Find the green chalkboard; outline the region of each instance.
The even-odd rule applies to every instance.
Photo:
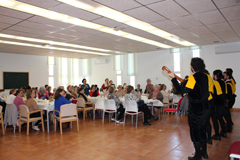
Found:
[[[3,71],[3,89],[9,89],[18,88],[22,86],[29,86],[29,72],[7,72]]]

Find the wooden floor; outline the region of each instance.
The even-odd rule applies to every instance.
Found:
[[[177,124],[177,119],[175,115],[167,115],[163,125],[161,120],[155,121],[151,121],[152,126],[143,126],[142,121],[140,121],[137,129],[135,127],[135,123],[132,125],[129,117],[127,117],[127,122],[125,127],[120,124],[115,125],[114,122],[109,122],[107,117],[105,120],[105,124],[102,124],[100,116],[94,122],[89,116],[85,121],[81,120],[80,125],[80,131],[77,132],[75,122],[72,129],[67,129],[64,124],[63,135],[60,135],[59,131],[55,132],[53,129],[53,125],[51,124],[49,133],[30,129],[30,134],[26,137],[26,125],[23,129],[21,133],[17,132],[14,135],[12,127],[8,127],[5,136],[2,135],[2,129],[0,129],[0,160],[11,159],[15,160],[28,159],[40,160],[39,159],[49,160],[58,159],[56,160],[73,159],[90,160],[94,159],[105,160],[111,159],[126,160],[132,160],[136,159],[145,160],[152,160],[156,159],[167,160],[179,160],[186,159],[194,153],[194,149],[189,136],[189,129],[186,116],[182,116],[180,119],[180,125]],[[213,141],[213,145],[208,145],[209,160],[223,160],[228,159],[228,152],[229,148],[233,142],[240,139],[240,109],[235,109],[232,115],[234,123],[233,132],[228,134],[228,138],[224,138],[220,141]]]

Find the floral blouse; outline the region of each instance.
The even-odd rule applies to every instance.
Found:
[[[123,103],[120,101],[120,100],[115,94],[111,93],[107,95],[107,98],[110,99],[114,99],[117,107],[121,106],[119,105]]]
[[[137,98],[134,94],[130,93],[125,95],[125,100],[135,100],[137,103],[141,98],[142,97]]]

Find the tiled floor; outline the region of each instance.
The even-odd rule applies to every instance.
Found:
[[[93,160],[91,159],[108,160],[114,159],[123,160],[132,160],[136,159],[143,160],[153,160],[157,159],[166,160],[184,160],[194,152],[193,146],[189,136],[189,129],[186,116],[182,116],[180,119],[180,125],[177,124],[177,120],[175,115],[167,115],[163,125],[161,120],[155,121],[151,121],[152,126],[143,126],[140,120],[137,130],[135,124],[131,125],[130,117],[127,118],[127,122],[125,127],[120,124],[115,125],[114,122],[109,122],[107,118],[105,120],[105,124],[102,124],[100,116],[94,122],[89,116],[85,121],[81,120],[80,125],[80,131],[77,132],[75,122],[72,129],[66,129],[65,125],[61,136],[59,132],[53,132],[53,125],[50,126],[50,132],[35,131],[31,129],[29,136],[26,136],[26,127],[24,127],[21,133],[17,132],[14,135],[12,127],[8,127],[5,136],[2,136],[2,130],[0,129],[0,160],[11,159],[15,160],[28,159],[32,159],[37,160],[41,159],[48,160],[59,160],[70,159]],[[235,141],[240,139],[240,109],[235,109],[232,115],[235,125],[232,133],[229,133],[227,138],[224,138],[220,141],[213,141],[213,145],[208,145],[209,160],[223,160],[228,159],[228,151],[231,144]]]

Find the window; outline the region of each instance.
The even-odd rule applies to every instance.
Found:
[[[192,51],[192,57],[200,57],[200,49],[195,49],[193,50]]]
[[[90,82],[89,82],[90,68],[90,59],[83,59],[82,62],[82,70],[83,76],[87,81],[88,85]]]
[[[180,70],[181,72],[180,61],[180,52],[175,52],[174,54],[173,52],[174,62],[174,73],[180,77],[181,77]]]
[[[117,86],[120,85],[122,85],[122,77],[121,73],[122,75],[121,68],[121,55],[115,55],[114,58],[114,70],[116,71],[117,75]]]
[[[80,82],[79,66],[79,59],[73,59],[72,67],[73,69],[73,76],[72,80],[73,78],[73,83],[74,85],[78,85]]]
[[[135,76],[130,76],[130,85],[134,87],[135,89]]]
[[[68,59],[66,58],[61,58],[61,85],[64,86],[65,90],[67,88],[68,82]]]
[[[55,61],[55,57],[48,57],[48,65],[49,71],[48,69],[49,73],[49,77],[48,82],[49,86],[51,86],[53,90],[54,86],[54,69]]]
[[[133,53],[129,53],[131,54],[127,54],[127,64],[128,76],[130,76],[130,86],[131,84],[134,88],[135,86],[135,54]]]

